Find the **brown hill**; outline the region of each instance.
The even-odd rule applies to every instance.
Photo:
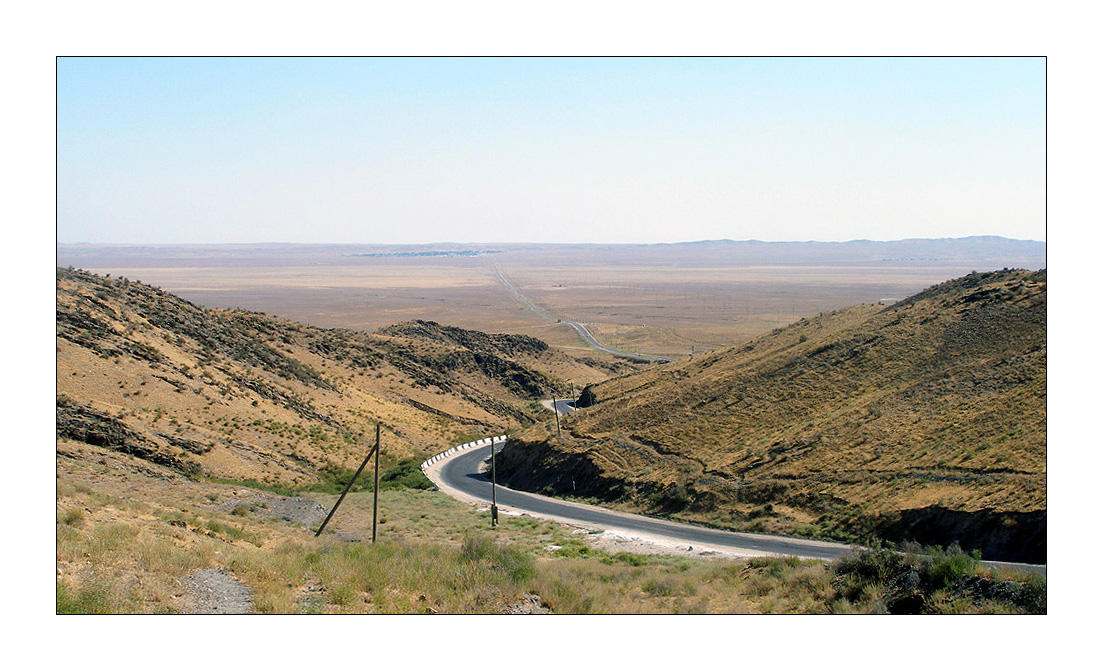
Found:
[[[82,443],[106,447],[191,473],[230,479],[299,485],[315,482],[321,470],[353,469],[364,456],[377,420],[386,425],[384,465],[428,455],[451,443],[529,424],[547,413],[536,401],[553,389],[566,390],[565,380],[600,380],[609,375],[595,359],[588,366],[530,337],[486,334],[423,322],[403,323],[376,333],[314,328],[252,311],[206,309],[144,284],[77,271],[57,269],[57,450],[79,455]]]
[[[591,385],[594,404],[573,415],[560,441],[545,422],[530,428],[511,441],[498,465],[500,478],[514,487],[599,499],[622,508],[730,528],[862,541],[872,537],[946,544],[953,540],[997,559],[1045,562],[1046,498],[1046,272],[1002,271],[962,276],[890,306],[862,305],[802,320],[749,343]]]

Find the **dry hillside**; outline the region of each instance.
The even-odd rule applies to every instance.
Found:
[[[536,402],[552,388],[567,389],[567,381],[598,381],[624,365],[593,358],[577,361],[528,336],[486,334],[422,322],[400,324],[376,333],[314,328],[252,311],[205,309],[142,283],[77,271],[57,269],[57,432],[59,453],[79,455],[86,444],[111,448],[188,473],[233,480],[301,486],[315,482],[321,472],[341,473],[358,465],[373,437],[375,421],[385,424],[383,464],[422,457],[460,440],[527,425],[546,412]]]
[[[595,403],[572,416],[561,440],[545,422],[529,428],[511,442],[498,466],[500,477],[515,487],[598,499],[622,508],[726,527],[859,541],[876,538],[946,544],[955,540],[994,559],[1046,562],[1046,272],[1007,270],[962,277],[936,286],[890,306],[862,305],[802,320],[748,343],[602,382],[589,388]]]

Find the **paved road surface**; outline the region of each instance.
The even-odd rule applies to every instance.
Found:
[[[555,401],[555,410],[557,410],[561,416],[575,411],[575,400],[569,399],[560,399]],[[541,404],[550,410],[553,410],[553,404],[551,399],[547,399],[545,400],[541,400]]]
[[[599,343],[583,324],[557,318],[535,305],[530,300],[515,289],[495,265],[496,276],[502,285],[517,299],[523,303],[531,310],[550,322],[560,322],[570,326],[592,347],[615,355],[651,361],[669,362],[674,360],[662,356],[628,352],[611,348]]]
[[[607,509],[514,490],[498,485],[496,494],[498,506],[564,522],[645,538],[653,538],[662,543],[691,545],[697,550],[714,550],[742,555],[792,555],[804,558],[828,560],[835,559],[854,548],[846,544],[769,535],[723,531]],[[490,458],[490,445],[464,450],[434,465],[426,473],[448,494],[489,503],[491,499],[491,485],[488,477],[482,473],[482,465]],[[984,566],[1012,568],[1046,574],[1046,565],[984,561]],[[571,400],[561,400],[563,412],[574,411]],[[502,444],[498,443],[494,448],[501,451]]]
[[[499,506],[593,527],[639,535],[661,537],[682,543],[745,553],[751,555],[767,554],[794,555],[807,558],[832,559],[848,551],[850,547],[844,544],[753,534],[728,532],[624,513],[513,490],[500,486],[496,489]],[[490,455],[490,445],[466,450],[441,463],[440,470],[435,473],[443,485],[475,499],[488,502],[491,498],[491,485],[489,479],[481,473],[480,466]]]

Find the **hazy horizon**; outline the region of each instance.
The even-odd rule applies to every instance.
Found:
[[[600,246],[623,245],[671,245],[730,242],[734,243],[805,244],[823,243],[828,244],[858,243],[862,242],[885,243],[932,240],[962,240],[976,238],[996,238],[1018,242],[1047,243],[1046,239],[1018,238],[987,234],[957,236],[896,238],[898,239],[873,239],[869,238],[838,240],[817,239],[799,240],[735,239],[729,238],[661,241],[644,243],[626,242],[557,241],[553,242],[527,241],[461,240],[440,240],[424,242],[395,243],[373,242],[324,242],[259,240],[238,242],[200,242],[188,243],[154,242],[145,243],[122,242],[57,241],[57,246],[141,246],[145,247],[258,246],[296,245],[309,246],[383,246],[391,247],[446,245],[497,245],[512,246],[535,245],[593,245]]]

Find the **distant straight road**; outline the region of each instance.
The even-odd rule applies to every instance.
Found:
[[[643,360],[663,362],[669,362],[674,360],[661,356],[629,352],[611,348],[598,342],[583,324],[555,317],[537,306],[513,287],[501,272],[496,264],[494,268],[499,281],[513,296],[534,312],[550,322],[559,322],[570,326],[592,347],[615,355]]]

